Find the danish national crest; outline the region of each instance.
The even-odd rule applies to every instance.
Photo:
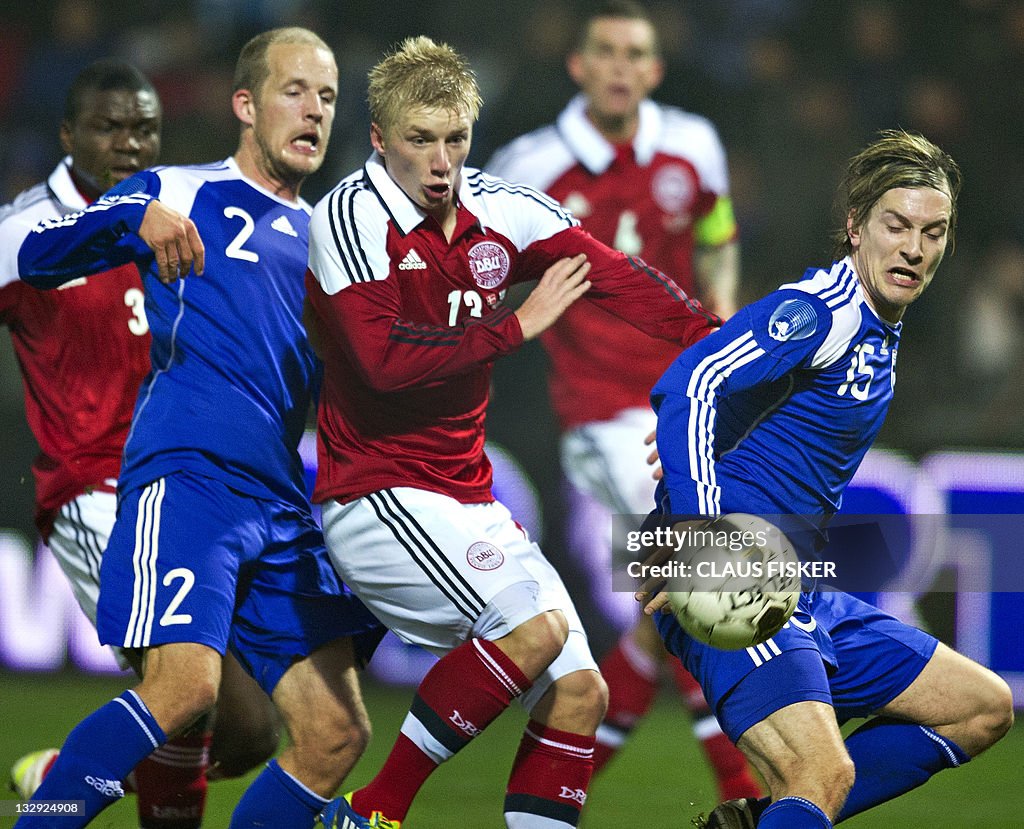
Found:
[[[504,281],[508,274],[510,266],[510,258],[505,248],[496,242],[484,241],[473,245],[468,252],[469,265],[477,285],[485,289],[494,289]]]

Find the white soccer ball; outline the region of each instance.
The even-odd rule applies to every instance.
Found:
[[[722,650],[737,650],[763,643],[781,629],[795,610],[800,593],[799,561],[789,540],[776,526],[756,515],[735,513],[718,517],[706,525],[688,530],[695,543],[677,557],[683,573],[682,577],[670,580],[666,588],[671,608],[683,629],[695,639]]]

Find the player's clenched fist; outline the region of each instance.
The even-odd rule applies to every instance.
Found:
[[[159,279],[166,284],[186,275],[192,270],[199,276],[203,273],[205,260],[205,249],[195,225],[189,218],[164,205],[154,198],[147,207],[139,231],[140,238],[153,250],[158,268]]]
[[[525,341],[533,339],[552,325],[566,309],[589,289],[592,284],[586,278],[591,266],[584,253],[571,257],[563,258],[548,268],[533,290],[516,312]]]

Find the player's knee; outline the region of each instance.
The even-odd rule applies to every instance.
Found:
[[[530,709],[531,717],[554,728],[580,734],[594,734],[606,714],[608,702],[608,690],[605,682],[597,670],[583,669],[573,671],[558,678],[545,690],[535,706]]]
[[[966,749],[973,755],[979,753],[994,744],[1008,732],[1014,723],[1014,710],[1012,693],[1006,682],[995,674],[991,674],[985,691],[982,709],[973,719],[973,726],[975,745]]]
[[[814,802],[818,803],[825,812],[833,817],[839,813],[855,781],[856,771],[852,760],[845,752],[839,756],[833,758],[831,763],[827,764],[819,781],[820,793]]]
[[[528,631],[528,636],[536,645],[554,657],[559,654],[567,639],[569,630],[567,619],[561,611],[556,610],[543,613],[526,622],[522,627]]]
[[[216,706],[219,690],[219,681],[213,677],[203,677],[194,682],[189,684],[187,693],[184,697],[184,703],[189,712],[189,720],[194,720],[212,711]]]
[[[564,693],[567,702],[573,709],[571,715],[579,724],[579,732],[586,733],[596,729],[606,714],[608,705],[608,686],[599,672],[590,670],[580,670],[562,677],[554,683],[556,694]]]
[[[343,768],[346,772],[365,750],[369,743],[372,732],[370,721],[365,712],[348,711],[332,717],[318,717],[292,737],[295,748],[304,755],[306,764],[326,770]]]
[[[854,763],[850,757],[844,754],[837,761],[833,770],[833,785],[838,801],[835,805],[835,814],[840,809],[855,781],[856,771]]]
[[[173,736],[193,726],[204,715],[213,710],[218,699],[222,656],[210,647],[193,643],[171,643],[153,648],[146,652],[143,678],[136,691],[166,734]]]
[[[361,755],[368,746],[372,737],[372,726],[368,715],[364,712],[360,712],[346,727],[346,743],[352,747],[352,750],[357,752]]]
[[[959,706],[956,714],[949,723],[935,726],[936,732],[955,741],[959,747],[971,757],[976,756],[990,747],[1005,735],[1013,725],[1014,717],[1012,692],[1006,682],[992,671],[979,665],[972,665],[971,673],[966,674],[962,684],[963,690],[958,698]]]
[[[174,682],[166,677],[156,680],[146,677],[136,690],[166,734],[173,736],[193,727],[202,717],[214,709],[218,693],[218,683],[200,675],[189,677],[189,682]]]
[[[527,677],[534,679],[545,670],[559,654],[567,641],[569,629],[565,615],[559,610],[541,613],[522,623],[497,643]]]
[[[336,723],[332,729],[323,747],[324,751],[332,757],[337,757],[345,754],[362,755],[369,744],[372,733],[372,729],[369,719],[365,717],[358,717],[347,721]]]

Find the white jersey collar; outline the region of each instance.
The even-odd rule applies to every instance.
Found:
[[[371,185],[404,236],[411,232],[429,215],[413,202],[395,181],[390,176],[382,159],[378,153],[374,152],[367,161],[364,167]],[[461,174],[458,192],[459,203],[469,211],[483,227],[480,221],[481,212],[476,198],[468,185],[468,178],[478,170],[464,167]]]
[[[586,115],[586,100],[583,94],[578,94],[568,104],[557,119],[557,127],[562,137],[577,160],[594,175],[604,173],[615,158],[615,148],[597,129]],[[662,124],[662,114],[657,104],[650,100],[643,100],[639,108],[639,126],[632,142],[637,163],[644,166],[650,163],[656,151]]]
[[[79,191],[74,182],[71,175],[71,156],[69,155],[61,161],[47,179],[47,185],[51,191],[62,205],[75,211],[84,210],[89,204]]]

